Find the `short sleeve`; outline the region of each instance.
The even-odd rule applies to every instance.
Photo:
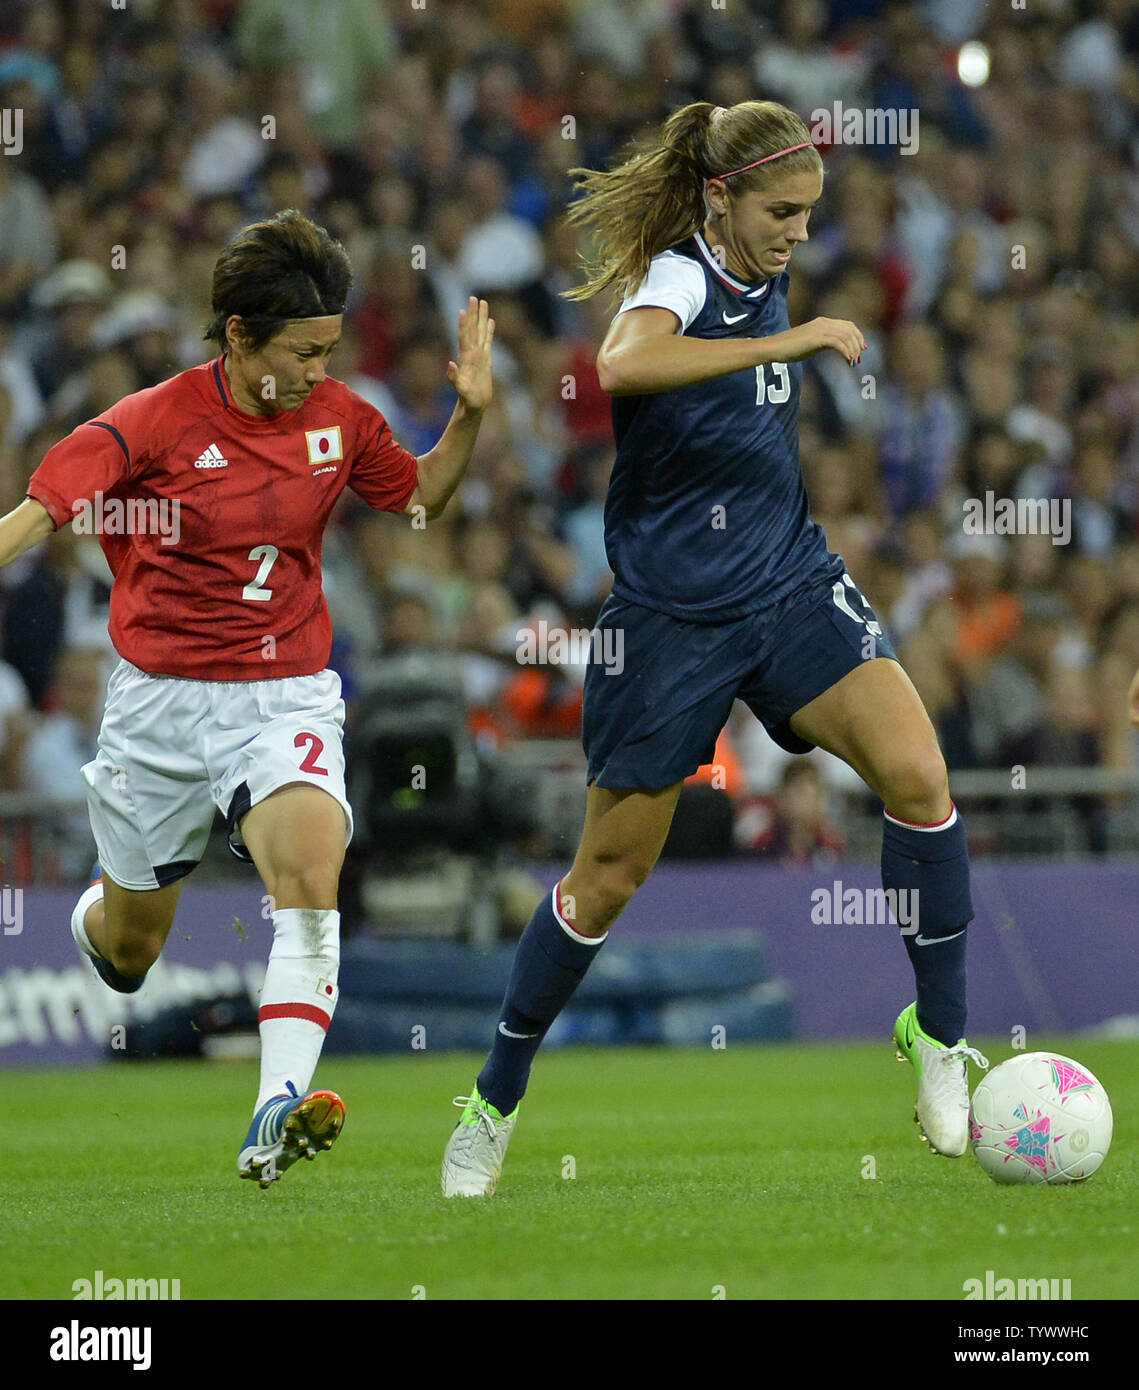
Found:
[[[667,250],[652,259],[646,275],[634,292],[626,297],[618,309],[618,313],[637,307],[663,307],[677,314],[680,320],[679,332],[685,332],[703,308],[707,293],[707,283],[703,269],[689,258]]]
[[[124,401],[99,417],[81,424],[49,450],[28,481],[25,494],[44,505],[57,528],[73,519],[75,502],[109,492],[130,474],[139,444],[128,437],[136,433],[131,424],[131,411],[123,409]]]
[[[361,421],[360,447],[354,460],[347,485],[374,509],[400,513],[405,510],[418,481],[418,462],[416,456],[396,442],[386,421],[381,413],[369,407],[365,419]]]

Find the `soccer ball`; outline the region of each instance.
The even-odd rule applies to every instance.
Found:
[[[999,1064],[976,1087],[970,1108],[970,1130],[973,1153],[986,1173],[998,1183],[1070,1183],[1088,1178],[1101,1166],[1111,1144],[1113,1119],[1109,1099],[1101,1083],[1081,1063],[1057,1054],[1037,1052],[1024,1054]]]

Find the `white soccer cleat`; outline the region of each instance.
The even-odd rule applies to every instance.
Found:
[[[981,1068],[989,1068],[988,1060],[962,1038],[954,1047],[947,1047],[924,1033],[917,1022],[916,1005],[912,1004],[899,1015],[895,1025],[894,1036],[898,1059],[910,1061],[918,1075],[918,1095],[913,1116],[933,1151],[944,1156],[962,1156],[969,1146],[969,1094],[966,1062],[970,1059]]]
[[[482,1098],[475,1087],[469,1097],[456,1097],[452,1103],[463,1108],[462,1115],[446,1146],[441,1167],[441,1183],[443,1195],[473,1197],[493,1195],[498,1182],[506,1149],[517,1119],[518,1107],[507,1117],[501,1116],[497,1110]]]

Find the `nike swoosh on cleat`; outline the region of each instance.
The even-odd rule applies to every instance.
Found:
[[[504,1036],[515,1039],[527,1039],[537,1037],[538,1033],[525,1034],[513,1032],[507,1028],[501,1020],[498,1026],[498,1031]]]
[[[960,931],[949,936],[934,938],[926,938],[919,934],[914,939],[916,945],[924,945],[937,944],[955,939],[964,933],[966,929],[961,929]]]

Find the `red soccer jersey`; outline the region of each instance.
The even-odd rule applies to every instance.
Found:
[[[51,448],[29,481],[26,494],[43,504],[55,523],[96,531],[114,576],[108,629],[117,652],[145,672],[210,680],[249,680],[312,674],[326,667],[331,645],[331,625],[321,586],[321,538],[336,500],[347,485],[375,509],[404,511],[417,482],[417,458],[395,442],[384,416],[338,380],[325,377],[298,409],[271,416],[254,416],[235,405],[220,357],[128,397]]]

